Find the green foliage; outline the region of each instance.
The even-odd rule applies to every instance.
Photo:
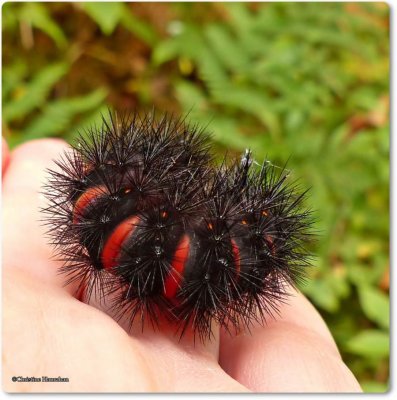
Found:
[[[388,384],[386,384],[374,381],[364,381],[360,383],[362,387],[364,391],[364,392],[371,393],[384,393],[388,392],[389,388]]]
[[[21,76],[13,76],[14,72],[14,66],[5,69],[3,77],[6,88],[4,94],[10,94],[11,99],[4,97],[3,118],[6,122],[12,120],[17,119],[27,114],[36,108],[44,104],[49,93],[53,87],[61,77],[65,75],[68,69],[68,65],[64,63],[58,63],[46,67],[40,71],[27,82],[22,81]],[[11,82],[6,81],[11,75]]]
[[[34,44],[34,33],[43,33],[42,41],[46,37],[50,38],[61,52],[57,52],[58,57],[53,57],[51,63],[47,63],[45,51],[41,54],[42,60],[33,56],[28,62],[22,57],[14,57],[11,42],[4,41],[8,46],[3,55],[4,60],[2,82],[3,120],[6,130],[12,129],[12,135],[7,139],[11,148],[23,141],[51,136],[61,136],[72,138],[77,130],[83,128],[87,123],[100,120],[100,114],[106,111],[105,103],[109,90],[105,85],[101,87],[92,87],[90,91],[71,93],[67,93],[67,79],[73,74],[74,62],[80,50],[67,41],[63,26],[56,21],[51,14],[51,8],[42,3],[6,3],[3,8],[3,29],[5,36],[16,37],[20,31],[23,51],[29,50]],[[76,8],[80,8],[97,24],[104,35],[110,36],[120,24],[145,43],[154,44],[157,39],[153,29],[146,23],[135,17],[125,3],[80,3]],[[60,91],[65,91],[60,95],[56,95]]]
[[[47,8],[41,3],[27,2],[17,6],[10,3],[3,4],[3,13],[4,23],[6,27],[14,27],[19,21],[23,27],[27,25],[38,29],[44,32],[55,41],[58,47],[65,47],[67,43],[67,40],[62,30],[52,18]]]
[[[61,134],[70,123],[73,117],[78,114],[83,113],[97,109],[103,102],[108,92],[102,88],[83,96],[56,100],[51,103],[46,105],[41,114],[31,121],[24,131],[24,139],[29,138],[36,138],[57,135]]]
[[[138,18],[131,12],[125,9],[119,22],[128,30],[139,38],[144,42],[150,46],[154,46],[158,40],[157,34],[152,28],[152,27]]]
[[[293,179],[300,179],[301,187],[311,187],[308,205],[316,210],[318,243],[313,249],[316,257],[311,279],[301,288],[324,316],[341,350],[343,357],[368,392],[385,392],[388,386],[389,338],[389,109],[389,9],[384,3],[237,3],[179,4],[93,3],[78,4],[8,3],[3,6],[3,127],[11,146],[29,139],[57,135],[71,141],[77,132],[95,123],[105,113],[107,104],[120,109],[137,106],[189,113],[189,119],[208,127],[213,136],[214,148],[238,153],[250,146],[259,162],[268,157],[276,165],[282,166],[288,159]]]
[[[390,314],[389,301],[388,297],[383,292],[378,289],[368,286],[363,285],[358,288],[359,294],[359,298],[362,309],[367,318],[377,324],[382,328],[389,329],[390,319]]]
[[[98,25],[102,31],[106,35],[110,35],[114,30],[118,24],[121,20],[124,12],[125,12],[125,7],[123,3],[113,2],[102,2],[98,3],[94,2],[85,2],[81,4],[83,8],[86,12]]]
[[[355,354],[366,356],[370,358],[378,359],[389,355],[389,337],[388,333],[377,331],[379,330],[366,330],[361,332],[357,335],[347,342],[346,347],[347,350]]]

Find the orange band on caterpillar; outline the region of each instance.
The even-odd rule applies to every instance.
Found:
[[[113,268],[117,263],[117,259],[120,254],[122,246],[125,241],[134,231],[136,227],[139,222],[139,218],[137,216],[133,216],[119,224],[112,233],[106,242],[103,249],[102,254],[102,264],[105,269],[109,270]]]
[[[78,198],[74,206],[73,211],[73,223],[75,224],[79,222],[83,215],[85,210],[99,197],[107,193],[106,187],[102,185],[100,186],[95,186],[88,189]]]
[[[171,266],[171,270],[165,281],[164,290],[164,294],[166,298],[171,299],[175,298],[178,289],[183,278],[183,274],[186,263],[189,255],[189,251],[190,241],[188,236],[184,235],[178,245],[174,254],[174,257]]]

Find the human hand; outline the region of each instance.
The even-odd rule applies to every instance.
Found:
[[[255,324],[250,333],[245,332],[233,337],[215,328],[215,340],[194,344],[190,332],[180,341],[173,333],[172,327],[162,322],[161,331],[146,329],[143,333],[133,328],[128,333],[112,318],[98,308],[105,307],[98,303],[87,305],[74,298],[75,286],[64,287],[64,278],[56,273],[60,264],[52,259],[52,248],[48,245],[40,222],[39,208],[45,206],[45,199],[38,193],[45,180],[45,170],[66,146],[63,141],[46,139],[25,143],[9,154],[3,141],[3,388],[9,392],[61,392],[310,392],[346,392],[361,391],[359,384],[342,360],[332,336],[319,314],[302,294],[292,291],[289,303],[280,305],[280,315],[273,319],[269,318],[266,327]],[[68,377],[70,382],[52,383],[12,382],[12,376],[32,377]]]

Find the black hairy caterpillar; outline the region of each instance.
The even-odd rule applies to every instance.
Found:
[[[52,242],[60,259],[64,262],[61,272],[67,275],[67,283],[79,281],[79,290],[84,290],[87,299],[95,292],[101,297],[112,296],[115,315],[126,316],[131,320],[148,318],[155,325],[160,313],[174,322],[182,336],[189,324],[201,339],[211,336],[211,320],[230,330],[249,325],[254,321],[264,322],[266,315],[277,312],[277,306],[286,296],[286,284],[294,285],[305,276],[306,267],[310,265],[306,245],[310,238],[311,217],[309,210],[301,210],[305,193],[299,194],[296,186],[287,183],[286,169],[278,169],[267,162],[260,166],[255,165],[250,151],[246,151],[241,159],[214,167],[207,135],[196,126],[165,116],[157,120],[153,112],[143,116],[110,114],[110,121],[103,120],[102,128],[88,131],[86,136],[81,135],[72,149],[56,162],[58,169],[49,171],[50,177],[44,189],[50,205],[44,210]]]

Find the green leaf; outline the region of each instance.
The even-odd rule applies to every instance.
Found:
[[[226,68],[241,73],[251,66],[245,53],[244,48],[240,47],[236,40],[224,26],[216,25],[215,24],[210,26],[206,29],[205,34],[213,50],[216,55]]]
[[[219,61],[211,49],[203,45],[194,55],[198,66],[199,72],[201,78],[205,83],[211,94],[212,95],[224,89],[229,80],[228,74],[223,66]],[[200,41],[197,41],[197,45],[199,46]]]
[[[65,132],[70,125],[74,117],[99,107],[103,102],[108,92],[104,88],[100,88],[95,91],[90,93],[87,95],[78,97],[61,99],[53,102],[46,106],[42,113],[36,118],[32,122],[25,131],[25,140],[30,139],[47,136],[55,136]]]
[[[217,90],[221,90],[229,80],[227,72],[213,51],[205,42],[201,31],[198,27],[186,26],[179,35],[161,43],[154,49],[152,59],[154,64],[157,65],[179,57],[185,57],[194,60],[198,68],[200,77],[205,83],[211,93]]]
[[[236,149],[241,149],[246,144],[238,130],[237,124],[233,119],[217,117],[211,120],[210,127],[211,132],[212,130],[214,140],[224,145],[229,147],[233,147]]]
[[[24,117],[30,112],[43,104],[52,88],[59,80],[62,77],[67,73],[69,66],[66,62],[57,64],[50,65],[44,68],[25,86],[21,87],[22,94],[17,99],[8,101],[10,102],[4,105],[3,112],[3,117],[5,121],[8,121]]]
[[[86,13],[97,23],[102,31],[106,35],[111,35],[118,24],[122,20],[124,13],[129,12],[126,8],[124,3],[116,2],[87,2],[81,4]]]
[[[346,346],[346,350],[351,353],[370,358],[375,358],[377,359],[387,357],[389,356],[389,334],[385,332],[378,330],[364,330],[354,337],[347,342]]]
[[[280,127],[276,114],[272,108],[272,104],[271,100],[266,93],[261,92],[255,88],[247,87],[240,87],[228,85],[222,85],[213,91],[213,99],[219,104],[230,106],[244,111],[248,114],[252,114],[256,117],[268,128],[268,132],[275,138],[279,133]]]
[[[40,3],[36,2],[29,2],[24,4],[20,14],[20,18],[24,21],[39,29],[44,32],[54,40],[58,47],[63,47],[67,44],[67,40],[62,30],[51,17],[48,11],[47,7]]]
[[[361,381],[361,386],[364,392],[369,393],[386,393],[389,389],[389,384],[376,381],[363,381],[362,383]]]
[[[158,39],[157,35],[155,31],[152,26],[136,17],[126,6],[120,21],[123,26],[142,40],[146,43],[151,47],[152,47],[157,43]]]
[[[358,290],[360,302],[363,311],[368,318],[378,324],[382,327],[388,329],[390,324],[390,311],[389,298],[382,292],[380,290],[373,287],[363,285],[363,286],[358,287]]]
[[[331,313],[336,311],[339,307],[339,302],[337,294],[334,289],[330,281],[325,279],[316,281],[310,280],[301,288],[310,298],[317,306]]]
[[[179,82],[176,86],[176,91],[177,97],[181,104],[185,104],[187,109],[198,109],[202,110],[206,108],[206,100],[204,94],[199,87],[188,82]]]
[[[12,64],[7,66],[8,67],[3,67],[2,80],[2,94],[3,102],[5,99],[5,105],[8,101],[7,95],[8,97],[18,86],[22,85],[23,80],[26,76],[28,72],[28,65],[21,60],[18,60]]]
[[[179,41],[173,38],[161,41],[157,45],[153,50],[152,55],[152,61],[155,66],[158,66],[164,63],[174,59],[181,53],[181,45]]]
[[[18,27],[18,10],[19,4],[18,4],[14,2],[5,2],[2,6],[2,31],[9,31],[16,30]]]
[[[238,2],[232,2],[224,5],[230,17],[233,22],[232,27],[235,29],[239,29],[241,35],[251,30],[254,19],[252,17],[246,4]],[[222,4],[224,3],[219,3]]]
[[[219,144],[226,147],[240,150],[246,147],[247,143],[241,133],[235,120],[231,118],[217,116],[212,118],[208,116],[208,114],[200,112],[200,110],[188,103],[187,108],[189,120],[193,123],[197,122],[200,126],[207,127],[206,130],[214,141]]]

